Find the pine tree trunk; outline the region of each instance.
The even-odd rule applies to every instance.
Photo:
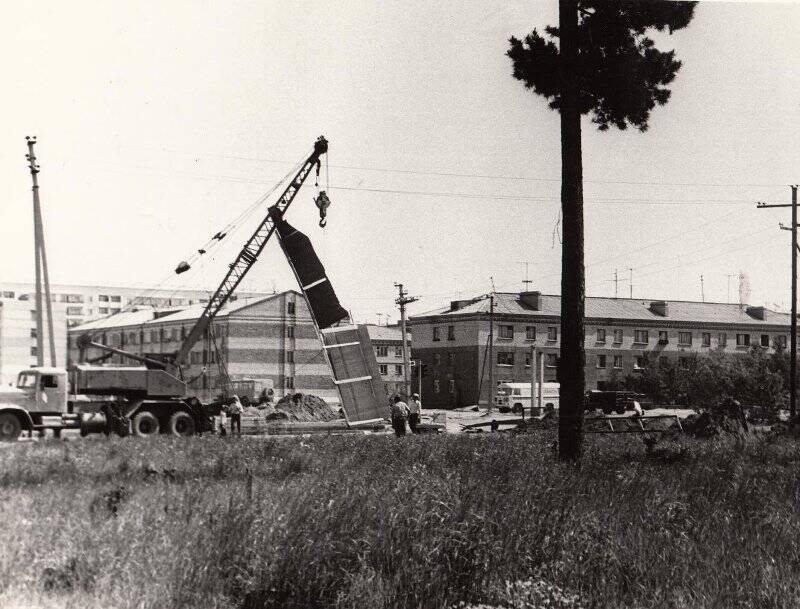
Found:
[[[558,379],[560,383],[559,436],[559,458],[566,461],[577,461],[581,457],[582,439],[583,406],[585,388],[584,315],[585,284],[584,273],[583,208],[581,135],[580,113],[577,101],[577,86],[573,68],[577,55],[577,0],[559,0],[560,29],[560,52],[562,60],[561,127],[562,151],[562,181],[561,194],[563,227],[561,301],[561,354],[558,369]]]

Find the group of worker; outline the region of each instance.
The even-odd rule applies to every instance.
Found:
[[[410,398],[408,403],[404,402],[401,396],[397,395],[393,398],[390,408],[392,426],[395,432],[396,436],[401,437],[406,434],[406,423],[408,423],[412,433],[416,434],[420,433],[419,429],[420,417],[422,408],[419,394],[413,393]]]
[[[220,428],[219,429],[220,435],[227,435],[226,424],[229,417],[230,420],[230,434],[233,435],[235,430],[241,436],[241,416],[244,411],[244,408],[238,396],[234,394],[221,409],[219,419]]]

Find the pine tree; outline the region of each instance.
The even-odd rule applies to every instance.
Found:
[[[676,2],[660,0],[559,0],[559,27],[545,27],[545,37],[534,30],[522,41],[512,36],[507,54],[513,62],[513,76],[535,92],[549,100],[550,107],[561,112],[562,175],[561,198],[563,224],[561,306],[561,353],[558,376],[561,387],[559,430],[559,455],[562,460],[578,460],[581,456],[583,407],[585,387],[584,314],[585,284],[584,269],[582,163],[580,116],[588,113],[601,131],[613,126],[624,130],[629,125],[646,131],[651,109],[667,102],[671,92],[665,86],[673,80],[681,65],[672,51],[660,52],[646,33],[651,30],[672,32],[687,26],[693,17],[696,2]]]

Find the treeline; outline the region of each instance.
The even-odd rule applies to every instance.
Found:
[[[688,354],[679,361],[648,359],[642,369],[622,378],[612,378],[610,383],[621,389],[626,389],[646,394],[659,404],[673,404],[694,407],[707,407],[729,397],[739,400],[745,406],[755,406],[770,410],[785,408],[788,404],[789,372],[789,355],[783,348],[771,353],[755,345],[745,354],[732,354],[717,350],[702,355]]]

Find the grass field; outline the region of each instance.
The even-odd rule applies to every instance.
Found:
[[[639,438],[592,436],[580,468],[557,464],[550,449],[553,436],[543,433],[514,437],[498,434],[427,437],[347,436],[277,439],[252,438],[126,439],[33,442],[0,447],[0,512],[3,540],[0,550],[0,607],[196,607],[201,608],[314,607],[356,608],[489,606],[494,607],[759,607],[800,607],[800,445],[783,439],[661,441],[649,455]]]

